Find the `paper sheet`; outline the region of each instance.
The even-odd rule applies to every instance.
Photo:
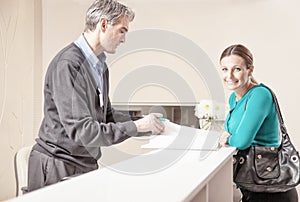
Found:
[[[143,145],[140,147],[145,148],[168,149],[182,149],[187,150],[185,149],[194,150],[218,150],[218,141],[221,134],[219,132],[206,130],[197,129],[176,124],[169,121],[165,121],[165,131],[160,135],[152,136],[148,144]]]

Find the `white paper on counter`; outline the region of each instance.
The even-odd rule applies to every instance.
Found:
[[[165,131],[160,135],[151,136],[149,143],[141,146],[143,148],[167,149],[174,149],[205,150],[218,150],[218,144],[221,133],[214,131],[205,130],[197,129],[191,127],[181,126],[177,124],[173,123],[169,121],[165,121]]]

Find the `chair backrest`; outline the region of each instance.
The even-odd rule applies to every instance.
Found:
[[[26,192],[27,188],[27,184],[28,168],[28,163],[29,157],[32,147],[33,146],[22,147],[16,154],[15,157],[15,163],[14,161],[15,168],[16,186],[16,196],[18,196],[22,195]]]

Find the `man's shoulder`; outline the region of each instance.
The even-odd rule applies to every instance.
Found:
[[[49,76],[55,74],[58,72],[68,72],[68,74],[70,74],[74,76],[76,76],[78,72],[80,72],[83,68],[85,62],[85,58],[78,47],[73,43],[71,43],[58,52],[54,58],[53,58],[48,67],[46,77],[52,76]]]
[[[75,44],[76,43],[71,43],[58,52],[54,58],[53,58],[48,67],[48,71],[52,72],[53,71],[57,71],[57,69],[61,69],[63,67],[72,67],[73,70],[73,67],[75,71],[79,71],[80,70],[82,65],[85,61],[85,58],[81,51]]]
[[[55,59],[58,60],[67,60],[71,62],[83,62],[85,60],[84,56],[81,52],[79,48],[73,43],[72,43],[68,45],[61,50],[59,52],[56,56]]]

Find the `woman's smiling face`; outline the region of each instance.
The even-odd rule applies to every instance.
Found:
[[[237,55],[231,55],[223,58],[220,62],[222,74],[223,81],[229,90],[233,90],[237,93],[242,92],[246,89],[248,88],[250,81],[251,83],[250,77],[253,71],[253,67],[247,68],[246,64],[243,58]]]

